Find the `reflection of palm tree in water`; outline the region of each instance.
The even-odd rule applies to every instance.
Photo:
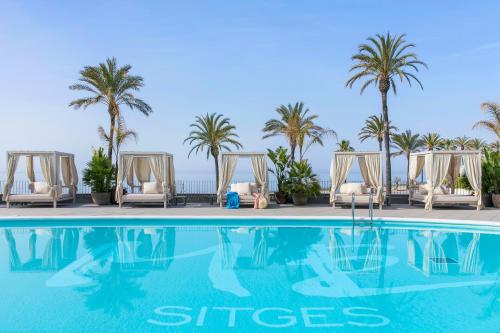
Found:
[[[301,263],[309,254],[312,245],[318,242],[322,239],[322,228],[309,228],[283,227],[278,229],[275,235],[276,247],[269,259],[269,263],[278,263],[284,266],[287,277],[291,280],[304,280],[304,267]],[[289,270],[291,266],[286,264],[292,262],[297,262],[295,274],[292,276]]]
[[[111,315],[117,317],[121,314],[122,310],[133,310],[133,300],[144,297],[145,293],[137,282],[137,278],[144,276],[147,272],[134,269],[134,230],[121,227],[97,227],[86,233],[83,237],[85,247],[94,258],[94,262],[98,264],[89,268],[84,274],[91,282],[85,286],[76,288],[80,292],[85,296],[85,304],[89,310],[102,310],[106,313]]]
[[[89,310],[102,310],[106,313],[116,317],[120,315],[122,310],[133,310],[133,300],[144,297],[145,293],[137,282],[137,278],[145,275],[145,272],[129,271],[125,270],[119,265],[110,262],[99,268],[90,270],[84,275],[93,281],[85,286],[76,288],[76,290],[82,293],[85,297],[85,304]]]

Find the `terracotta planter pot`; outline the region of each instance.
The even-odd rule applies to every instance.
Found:
[[[277,204],[285,204],[287,200],[287,197],[285,193],[281,192],[276,192],[275,195],[275,199]]]
[[[292,196],[293,204],[296,205],[300,206],[302,205],[306,205],[308,200],[308,196],[306,194],[300,193],[293,193]]]
[[[500,194],[492,194],[492,198],[493,206],[496,208],[500,208]]]
[[[493,205],[492,199],[492,195],[489,193],[483,193],[482,196],[482,201],[484,206],[487,207],[492,207]]]
[[[109,205],[111,200],[111,193],[109,192],[105,192],[103,193],[91,193],[91,197],[94,204],[99,205]]]

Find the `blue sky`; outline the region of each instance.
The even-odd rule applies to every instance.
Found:
[[[350,57],[365,38],[376,33],[407,33],[409,41],[417,43],[416,52],[430,67],[419,74],[424,86],[424,92],[416,87],[400,86],[397,97],[389,96],[389,108],[393,123],[401,129],[409,128],[420,133],[435,131],[448,138],[463,135],[478,137],[491,141],[493,137],[485,132],[471,129],[473,123],[483,117],[478,107],[482,101],[500,101],[500,35],[497,30],[500,2],[494,1],[319,1],[4,1],[0,1],[0,82],[1,116],[0,172],[5,170],[5,149],[54,149],[76,153],[78,166],[82,167],[89,157],[91,147],[101,145],[95,129],[101,124],[107,128],[108,118],[103,106],[90,107],[87,111],[68,109],[68,102],[82,95],[67,88],[77,80],[79,70],[85,65],[95,65],[114,55],[121,64],[132,64],[134,73],[144,77],[145,87],[138,95],[153,107],[155,113],[148,118],[136,112],[124,111],[128,127],[139,132],[139,142],[129,144],[125,150],[166,150],[174,153],[178,171],[210,177],[213,163],[201,155],[187,159],[188,147],[182,143],[196,114],[218,112],[228,116],[236,126],[246,150],[259,150],[285,143],[281,138],[261,140],[263,123],[274,115],[276,106],[301,100],[317,115],[321,125],[335,129],[341,139],[349,139],[357,150],[376,149],[376,142],[358,143],[357,134],[367,116],[380,113],[380,97],[375,89],[370,89],[360,96],[358,85],[353,90],[344,87],[351,64]],[[329,140],[325,146],[312,149],[308,156],[316,172],[323,174],[328,170],[330,153],[335,147],[335,140]],[[396,160],[395,170],[404,170],[403,160]]]

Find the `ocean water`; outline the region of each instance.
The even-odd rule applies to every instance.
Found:
[[[0,229],[0,333],[48,332],[310,332],[497,332],[500,325],[499,230],[494,228],[438,226],[422,223],[415,225],[381,223],[352,227],[349,221],[279,220],[198,220],[99,219],[95,220],[4,220]]]

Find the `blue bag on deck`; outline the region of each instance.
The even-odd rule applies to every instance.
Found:
[[[240,205],[240,201],[239,196],[237,192],[228,192],[227,195],[227,206],[225,206],[229,209],[238,209]]]

